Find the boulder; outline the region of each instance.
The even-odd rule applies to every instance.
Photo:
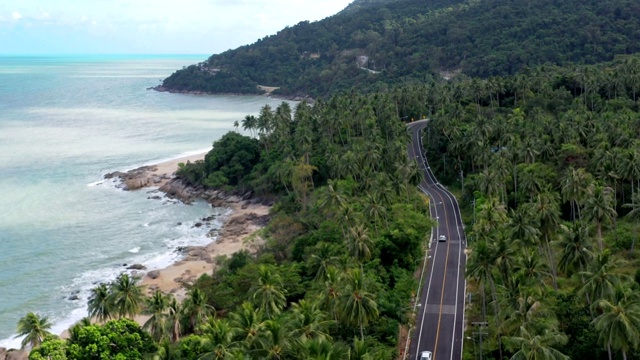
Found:
[[[132,270],[144,270],[147,268],[144,265],[140,264],[135,264],[128,266],[127,269]]]
[[[148,277],[152,279],[157,279],[161,274],[159,270],[152,270],[154,271],[149,271],[147,274]]]
[[[5,359],[8,360],[28,360],[29,353],[24,350],[10,349],[6,352],[6,356]]]

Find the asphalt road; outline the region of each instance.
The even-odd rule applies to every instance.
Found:
[[[464,252],[466,244],[462,220],[457,201],[454,196],[439,183],[431,171],[422,146],[422,131],[427,124],[427,119],[411,123],[407,126],[412,132],[412,142],[408,150],[409,156],[417,161],[424,173],[424,179],[418,187],[429,196],[431,216],[436,219],[438,225],[432,232],[426,261],[423,266],[419,301],[416,305],[416,324],[410,335],[410,344],[406,358],[419,360],[421,351],[431,351],[434,360],[458,360],[462,358],[464,314],[466,256]],[[446,241],[438,241],[439,235],[446,235]]]

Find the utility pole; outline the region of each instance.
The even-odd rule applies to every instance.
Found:
[[[480,346],[479,359],[483,360],[483,335],[487,335],[488,333],[483,329],[489,324],[486,322],[472,322],[472,325],[479,326],[479,331],[473,333],[474,339],[477,334],[479,337],[479,348]],[[475,339],[474,342],[475,344]]]

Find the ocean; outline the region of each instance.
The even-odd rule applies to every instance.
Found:
[[[150,269],[162,268],[177,260],[176,246],[202,245],[212,240],[205,236],[209,229],[192,227],[198,219],[213,214],[222,214],[227,210],[213,208],[204,203],[185,205],[174,201],[150,199],[153,188],[128,193],[117,188],[114,182],[102,180],[104,173],[137,167],[208,150],[214,141],[233,129],[233,122],[242,120],[246,114],[257,114],[266,103],[274,107],[282,101],[258,96],[213,96],[161,93],[147,89],[179,68],[204,60],[206,56],[116,56],[0,57],[0,347],[19,347],[20,341],[14,336],[18,319],[31,311],[48,316],[53,325],[52,332],[58,334],[86,315],[87,292],[98,283],[112,280],[124,269],[123,264],[142,263]],[[79,300],[69,300],[75,294]]]

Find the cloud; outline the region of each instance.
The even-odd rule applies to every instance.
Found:
[[[12,13],[12,17],[14,20],[18,20],[22,18],[22,14],[18,13],[20,12],[14,11]]]

